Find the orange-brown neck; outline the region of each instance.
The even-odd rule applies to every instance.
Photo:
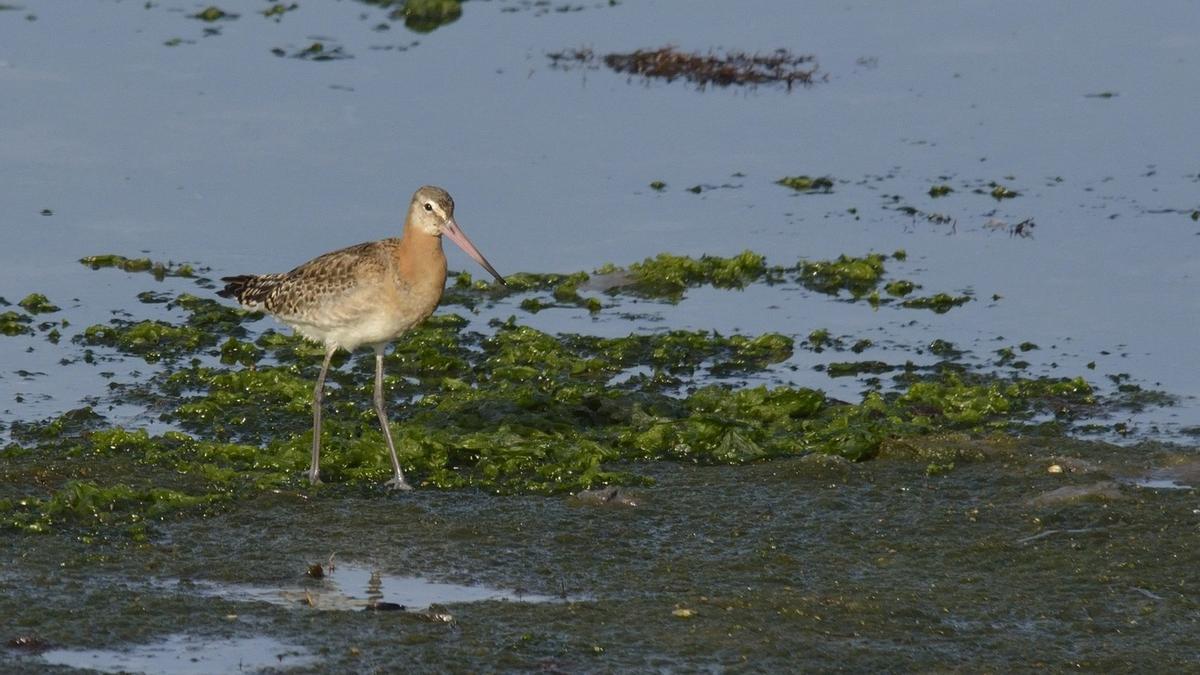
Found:
[[[397,273],[402,284],[422,293],[432,294],[434,304],[439,300],[445,285],[447,270],[447,263],[442,247],[442,240],[440,236],[430,235],[413,227],[406,227],[402,237],[393,252]]]

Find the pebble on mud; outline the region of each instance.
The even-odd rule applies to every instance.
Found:
[[[1056,474],[1075,473],[1092,473],[1100,471],[1102,467],[1098,463],[1071,456],[1060,456],[1050,459],[1053,463],[1048,469],[1048,473]]]

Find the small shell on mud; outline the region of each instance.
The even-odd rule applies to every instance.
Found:
[[[1051,474],[1060,474],[1064,473],[1063,467],[1059,464],[1053,464],[1048,467],[1047,471]]]

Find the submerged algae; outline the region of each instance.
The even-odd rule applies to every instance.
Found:
[[[827,176],[813,177],[806,175],[799,175],[780,178],[776,183],[799,192],[820,192],[827,193],[831,192],[834,185],[833,179]]]
[[[0,499],[0,524],[10,528],[31,532],[45,532],[62,523],[84,524],[92,527],[119,524],[127,527],[127,532],[136,539],[144,537],[145,528],[137,525],[146,519],[159,519],[173,513],[229,499],[219,494],[191,495],[163,488],[134,488],[122,483],[104,486],[84,481],[69,481],[58,490],[45,498],[25,498],[16,502]]]
[[[197,19],[209,23],[219,21],[236,19],[239,15],[229,13],[215,6],[209,6],[189,18]]]
[[[848,290],[853,297],[858,298],[875,289],[878,285],[884,273],[884,261],[888,256],[881,254],[870,254],[860,258],[851,257],[844,255],[833,261],[802,262],[799,267],[800,281],[805,287],[818,292],[835,295],[842,290]]]
[[[801,261],[792,266],[768,265],[764,255],[747,250],[730,257],[707,255],[695,257],[665,253],[622,267],[608,263],[592,273],[552,274],[515,273],[507,278],[508,287],[474,280],[468,272],[458,273],[443,297],[443,304],[465,306],[472,309],[515,293],[552,292],[553,303],[543,296],[526,297],[520,304],[521,309],[533,313],[559,306],[579,306],[595,314],[605,307],[598,297],[581,295],[580,289],[598,291],[611,297],[630,296],[679,303],[688,289],[704,286],[727,289],[742,289],[753,283],[775,284],[793,280],[810,290],[832,296],[847,290],[853,300],[867,298],[873,306],[892,303],[892,299],[880,299],[878,291],[885,278],[885,260],[905,261],[907,255],[902,249],[889,255],[873,253],[862,256],[842,255],[833,260]],[[904,308],[930,308],[941,313],[966,301],[964,297],[942,293],[929,298],[911,300],[894,305]],[[904,297],[920,286],[908,280],[893,280],[883,287],[890,296]]]
[[[747,250],[733,257],[703,256],[698,259],[664,253],[629,266],[630,282],[626,289],[636,294],[651,297],[662,297],[677,301],[687,288],[707,283],[719,288],[741,288],[764,277],[768,270],[763,255]]]
[[[89,327],[74,339],[78,343],[89,346],[105,346],[115,348],[122,352],[140,356],[149,363],[154,363],[166,358],[177,358],[216,344],[217,336],[203,330],[186,326],[179,326],[163,321],[146,321],[134,322],[116,319],[106,325],[97,324]]]
[[[790,356],[794,340],[779,334],[723,336],[703,331],[677,331],[617,338],[548,334],[512,321],[494,323],[492,336],[467,332],[462,318],[446,314],[417,329],[387,358],[404,377],[389,376],[384,383],[390,398],[412,399],[393,411],[392,431],[403,467],[418,485],[439,488],[474,488],[496,493],[567,492],[603,485],[641,483],[635,464],[614,472],[612,463],[664,459],[710,464],[746,462],[821,452],[860,461],[876,455],[885,442],[946,432],[989,433],[1020,427],[1038,413],[1069,414],[1077,408],[1097,405],[1090,386],[1082,380],[1003,379],[961,375],[955,372],[906,373],[897,392],[867,394],[858,404],[833,401],[817,390],[785,386],[741,389],[711,383],[678,396],[678,386],[705,376],[756,371]],[[18,429],[7,455],[29,462],[90,456],[86,474],[40,472],[34,492],[7,490],[0,508],[9,526],[33,530],[85,522],[94,526],[142,523],[150,516],[163,517],[277,488],[301,489],[311,443],[309,424],[313,376],[321,350],[297,353],[297,340],[268,332],[258,344],[276,363],[235,370],[196,363],[169,371],[148,384],[144,395],[185,431],[152,436],[142,430],[103,427],[103,421],[86,414],[45,422],[42,434]],[[329,483],[372,486],[388,477],[390,469],[363,377],[334,370],[328,391],[322,470]],[[652,376],[614,381],[623,372],[646,368]],[[237,331],[240,324],[216,320],[213,330]],[[252,346],[230,336],[231,353]],[[368,370],[370,359],[359,359],[351,370]],[[132,462],[142,483],[128,482]],[[103,504],[103,518],[87,504]]]
[[[52,313],[59,311],[59,307],[50,302],[46,296],[40,293],[31,293],[17,304],[31,314]]]
[[[713,465],[817,454],[861,461],[876,456],[887,443],[945,433],[976,435],[1025,429],[1048,416],[1069,422],[1080,412],[1106,405],[1084,381],[981,376],[957,361],[952,346],[930,345],[945,360],[935,367],[893,366],[879,362],[827,365],[830,375],[899,370],[893,389],[867,392],[859,402],[836,401],[817,390],[791,386],[739,388],[713,378],[758,373],[793,356],[797,342],[785,334],[743,335],[677,330],[613,337],[546,333],[512,319],[490,322],[488,335],[473,331],[461,316],[440,313],[405,335],[388,355],[383,385],[402,466],[418,486],[475,489],[498,493],[563,492],[642,482],[636,461],[663,459]],[[146,511],[189,513],[189,506],[244,499],[265,490],[313,490],[301,478],[309,460],[312,389],[323,351],[319,345],[268,329],[251,342],[246,323],[261,317],[199,296],[158,294],[144,298],[183,313],[181,322],[112,320],[86,329],[74,339],[87,346],[103,345],[167,366],[149,380],[115,388],[180,430],[152,436],[144,430],[115,428],[93,414],[80,413],[34,425],[14,425],[6,455],[18,462],[4,471],[29,478],[7,481],[0,510],[11,526],[38,529],[81,522],[56,494],[86,494],[109,509],[100,526],[136,519],[144,533]],[[469,301],[548,291],[558,302],[580,302],[579,290],[605,278],[601,291],[677,299],[685,289],[703,284],[732,288],[793,278],[821,293],[877,296],[888,255],[874,254],[771,268],[760,254],[747,251],[731,258],[660,255],[622,269],[610,265],[590,274],[513,274],[508,291],[458,274],[452,288]],[[391,473],[372,403],[373,358],[337,354],[327,384],[322,470],[330,484],[319,490],[372,489]],[[862,352],[872,343],[815,329],[802,347]],[[887,289],[898,294],[916,287],[911,282],[894,282]],[[83,454],[90,460],[84,468],[69,463]],[[949,471],[950,461],[937,463],[936,472]],[[51,470],[33,468],[37,462],[50,462]]]
[[[33,332],[29,325],[33,322],[31,317],[22,313],[10,310],[0,313],[0,333],[10,336],[29,334]]]
[[[181,264],[170,262],[165,263],[153,261],[148,258],[128,258],[122,255],[114,254],[86,256],[78,261],[94,270],[110,267],[121,269],[127,272],[150,272],[156,279],[160,281],[167,277],[195,277],[195,271],[191,265],[185,263]]]
[[[996,200],[1010,199],[1019,196],[1019,192],[1012,190],[1002,184],[994,183],[989,184],[992,188],[989,194]]]
[[[394,10],[390,17],[394,19],[403,18],[406,27],[417,33],[429,33],[441,26],[451,23],[459,19],[462,13],[461,1],[457,0],[405,0],[401,8]]]
[[[104,346],[114,348],[120,352],[139,356],[149,363],[191,355],[217,344],[220,335],[230,338],[245,337],[246,332],[241,323],[261,318],[264,314],[229,307],[213,300],[184,293],[166,303],[167,309],[182,308],[188,312],[184,326],[160,320],[145,320],[137,322],[116,318],[107,325],[99,324],[90,326],[73,338],[74,342],[89,346]],[[146,300],[148,296],[140,295],[140,299]]]
[[[900,305],[906,308],[914,308],[929,309],[939,314],[944,313],[955,307],[960,306],[972,300],[970,295],[961,295],[955,296],[945,293],[939,293],[932,296],[906,299]]]

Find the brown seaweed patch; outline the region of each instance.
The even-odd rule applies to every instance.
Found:
[[[734,51],[699,53],[683,52],[671,44],[657,49],[639,50],[627,53],[612,53],[599,57],[589,48],[565,50],[548,54],[554,68],[567,69],[578,67],[594,67],[598,61],[616,72],[639,76],[645,79],[685,80],[702,89],[712,86],[755,86],[767,84],[784,85],[789,91],[796,85],[808,86],[816,82],[827,80],[827,74],[821,72],[815,56],[795,54],[786,49],[778,49],[764,54]]]

